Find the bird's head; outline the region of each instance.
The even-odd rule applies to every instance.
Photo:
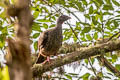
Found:
[[[63,22],[69,20],[67,19],[71,19],[72,18],[66,15],[61,15],[58,19],[58,21],[57,22],[62,24]]]

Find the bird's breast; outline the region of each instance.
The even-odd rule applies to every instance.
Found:
[[[58,51],[62,44],[62,38],[63,40],[62,33],[58,32],[55,33],[50,35],[49,38],[47,45],[45,48],[45,49],[48,53],[48,55],[53,55],[58,52]]]

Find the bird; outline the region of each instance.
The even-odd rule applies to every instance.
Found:
[[[39,53],[35,63],[45,63],[50,61],[50,56],[54,56],[58,54],[57,53],[59,49],[62,45],[62,38],[63,40],[62,31],[62,24],[69,19],[70,19],[72,18],[66,15],[61,15],[57,20],[57,22],[56,27],[49,29],[48,29],[40,34],[39,40],[38,41],[38,45]]]

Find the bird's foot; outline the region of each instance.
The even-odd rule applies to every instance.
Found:
[[[50,57],[47,57],[47,62],[50,62]]]
[[[50,62],[50,57],[47,57],[47,61],[46,59],[42,64],[44,64],[48,62],[49,64]]]

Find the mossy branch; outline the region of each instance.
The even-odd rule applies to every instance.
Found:
[[[72,52],[68,54],[64,55],[66,56],[59,57],[50,61],[50,63],[42,64],[44,65],[40,64],[37,64],[33,65],[32,69],[33,73],[33,77],[37,77],[42,75],[40,74],[44,74],[43,73],[51,70],[64,65],[67,64],[80,60],[88,58],[93,56],[97,56],[101,54],[108,53],[106,52],[111,52],[117,50],[119,50],[120,48],[120,40],[115,40],[113,41],[112,41],[105,43],[100,44],[93,46],[86,47],[82,48],[78,51]]]

